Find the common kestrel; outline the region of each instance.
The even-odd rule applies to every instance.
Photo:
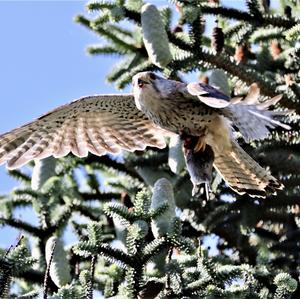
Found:
[[[184,133],[193,136],[200,136],[194,152],[205,151],[206,143],[212,148],[214,155],[214,166],[231,188],[241,194],[246,193],[253,195],[263,195],[281,187],[280,183],[246,153],[238,144],[233,135],[233,126],[237,128],[246,141],[253,139],[263,139],[268,135],[269,129],[278,126],[289,129],[289,127],[273,118],[283,113],[268,110],[269,106],[278,102],[282,97],[278,96],[260,104],[257,99],[258,95],[257,88],[253,87],[245,99],[237,98],[231,99],[213,87],[200,83],[193,83],[187,84],[163,78],[151,72],[143,72],[133,76],[133,94],[121,95],[97,95],[84,97],[51,111],[34,121],[13,130],[0,136],[0,164],[7,163],[7,168],[12,169],[20,167],[33,159],[41,159],[49,156],[62,157],[70,152],[79,157],[87,156],[88,152],[98,155],[102,155],[106,153],[116,153],[122,149],[130,151],[143,150],[147,146],[163,148],[165,144],[164,136],[169,132],[180,134]]]

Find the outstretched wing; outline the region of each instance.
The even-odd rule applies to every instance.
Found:
[[[98,155],[103,155],[106,153],[116,153],[123,149],[130,151],[139,150],[143,150],[147,146],[152,146],[161,148],[165,146],[165,141],[159,129],[142,112],[137,109],[132,95],[96,95],[81,98],[69,104],[60,107],[42,116],[34,121],[0,136],[0,164],[7,163],[7,168],[12,169],[20,167],[29,161],[35,159],[41,159],[52,155],[55,157],[61,157],[66,155],[70,152],[79,157],[87,156],[88,152]]]

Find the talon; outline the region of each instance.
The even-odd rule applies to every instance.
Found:
[[[203,137],[199,137],[199,138],[196,145],[195,145],[194,149],[194,153],[196,153],[200,151],[205,151],[206,147],[206,143],[204,138]]]

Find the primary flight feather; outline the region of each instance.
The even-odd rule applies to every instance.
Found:
[[[165,146],[164,136],[169,132],[182,135],[186,134],[199,137],[199,142],[194,151],[203,151],[207,143],[214,152],[214,166],[231,188],[241,194],[245,193],[262,196],[269,192],[273,192],[282,185],[263,168],[250,157],[238,144],[233,137],[232,130],[232,124],[237,127],[246,141],[253,139],[263,139],[268,135],[270,127],[281,126],[288,130],[288,126],[273,118],[281,114],[267,109],[272,105],[279,101],[281,97],[276,97],[261,104],[258,100],[257,86],[253,85],[247,97],[243,100],[239,98],[231,99],[211,86],[200,83],[193,83],[187,84],[163,78],[151,72],[143,72],[133,76],[133,94],[123,95],[99,95],[84,97],[66,105],[60,107],[46,114],[34,121],[0,136],[0,164],[6,163],[9,169],[17,168],[34,159],[41,159],[49,156],[62,157],[71,152],[78,157],[84,157],[90,152],[96,155],[102,155],[106,153],[117,153],[122,149],[130,151],[143,150],[147,145],[161,148]]]

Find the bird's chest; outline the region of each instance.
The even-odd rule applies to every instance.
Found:
[[[190,132],[196,135],[204,129],[210,123],[213,116],[212,110],[203,105],[199,105],[196,103],[189,103],[182,101],[175,101],[171,99],[167,99],[159,102],[148,103],[144,108],[144,112],[147,116],[150,119],[157,125],[163,128],[176,133],[179,133],[188,128]]]

